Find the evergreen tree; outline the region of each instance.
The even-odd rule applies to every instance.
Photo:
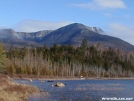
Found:
[[[86,40],[85,37],[82,41],[81,46],[82,50],[85,50],[88,46],[87,38]]]

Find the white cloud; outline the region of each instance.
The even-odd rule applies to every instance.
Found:
[[[49,22],[45,21],[31,20],[24,20],[20,22],[19,23],[14,25],[13,29],[16,31],[23,32],[33,32],[43,30],[53,30],[61,27],[67,25],[71,23],[71,22],[66,21],[56,22]]]
[[[121,0],[94,0],[94,2],[98,5],[103,8],[109,8],[113,9],[122,8],[126,8],[126,7],[125,3]]]
[[[122,9],[126,8],[126,7],[125,3],[121,0],[93,0],[92,2],[80,4],[72,4],[72,6],[74,6],[78,7],[91,9],[95,10],[106,9],[117,9],[121,8]]]
[[[133,40],[134,36],[134,27],[128,26],[121,24],[115,23],[113,23],[109,25],[109,27],[111,31],[109,34],[112,36],[114,36],[122,39],[134,45],[134,38]]]

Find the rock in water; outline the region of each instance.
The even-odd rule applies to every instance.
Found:
[[[58,82],[57,82],[55,86],[62,87],[66,86],[65,85],[64,83]]]

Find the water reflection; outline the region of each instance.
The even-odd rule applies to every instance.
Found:
[[[134,81],[132,80],[54,80],[54,82],[50,82],[44,81],[46,82],[41,82],[38,80],[33,80],[33,82],[30,82],[26,80],[14,80],[22,84],[28,84],[38,86],[40,89],[45,91],[46,92],[41,92],[41,94],[35,94],[31,96],[30,101],[102,101],[102,97],[133,97],[134,95],[134,87],[133,89]],[[55,84],[57,82],[62,82],[66,84],[66,86],[64,87],[52,87],[51,84]]]

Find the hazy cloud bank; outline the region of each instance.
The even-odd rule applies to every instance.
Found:
[[[24,20],[22,21],[17,24],[15,24],[13,29],[16,31],[23,32],[33,32],[43,30],[54,30],[63,26],[65,26],[71,23],[71,22],[66,21],[56,22],[49,22],[45,21],[31,20]]]

